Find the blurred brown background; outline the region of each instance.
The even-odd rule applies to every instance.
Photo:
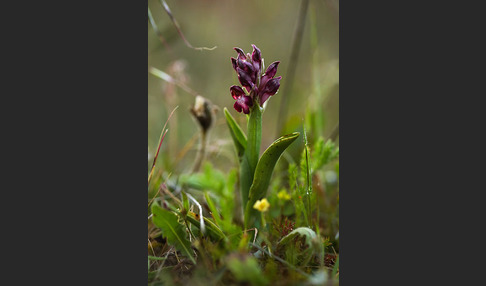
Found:
[[[223,108],[227,107],[245,130],[246,115],[237,113],[233,108],[234,101],[229,92],[229,86],[240,84],[229,60],[237,54],[232,47],[240,47],[246,52],[252,52],[251,43],[260,47],[266,66],[277,60],[281,61],[277,75],[282,77],[280,90],[275,96],[271,97],[263,116],[263,132],[262,149],[266,147],[284,132],[301,131],[305,116],[314,115],[314,121],[318,120],[314,127],[305,125],[309,136],[316,137],[320,135],[327,137],[339,122],[339,1],[309,1],[305,16],[297,62],[290,63],[291,54],[303,1],[236,1],[232,0],[206,1],[166,1],[187,40],[195,47],[218,47],[213,50],[197,50],[189,48],[181,38],[159,0],[149,0],[148,5],[156,25],[164,39],[164,44],[148,21],[148,68],[154,67],[172,76],[211,101],[220,108],[216,121],[210,133],[208,158],[222,166],[236,166],[234,151],[224,118]],[[162,167],[174,172],[187,172],[196,153],[198,127],[191,117],[189,109],[194,103],[195,96],[157,77],[148,71],[148,131],[149,165],[156,149],[161,130],[169,114],[175,106],[179,106],[169,123],[169,130],[162,146],[160,158]],[[292,90],[287,89],[289,67],[296,69]],[[282,113],[280,104],[283,96],[287,97],[287,113]],[[280,132],[278,122],[279,115],[286,130]]]

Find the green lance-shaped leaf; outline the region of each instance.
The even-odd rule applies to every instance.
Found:
[[[257,210],[253,209],[253,206],[256,201],[265,197],[275,165],[282,154],[290,144],[296,140],[300,133],[294,131],[294,133],[282,136],[271,144],[265,151],[258,162],[254,175],[254,179],[249,192],[249,199],[246,206],[245,217],[245,228],[253,227],[259,220],[259,214]]]
[[[232,138],[240,161],[245,151],[247,143],[247,139],[240,127],[232,116],[227,109],[228,108],[224,108],[224,111],[226,119],[227,124],[229,128],[230,132]]]
[[[292,242],[293,239],[298,236],[302,236],[305,237],[305,241],[308,246],[312,248],[312,239],[316,239],[317,235],[316,234],[312,229],[305,227],[300,227],[296,229],[295,229],[287,235],[280,240],[277,245],[277,247],[283,247],[287,245],[288,243]]]
[[[187,233],[185,231],[183,226],[178,221],[177,215],[168,210],[162,208],[158,205],[154,203],[151,208],[153,216],[153,223],[162,230],[162,234],[166,237],[169,243],[184,254],[188,256],[193,263],[196,263],[195,259],[194,259],[190,241],[186,237]]]

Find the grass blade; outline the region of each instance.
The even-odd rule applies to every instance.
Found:
[[[170,114],[164,125],[164,126],[162,129],[161,135],[159,141],[158,147],[155,155],[154,158],[150,173],[149,172],[148,182],[149,184],[152,177],[155,166],[159,153],[160,149],[166,133],[168,132],[168,128],[166,131],[165,129],[167,125],[167,124],[175,111],[178,107],[177,105]]]
[[[205,199],[211,212],[216,225],[219,226],[221,223],[221,218],[219,213],[214,203],[210,197],[210,193],[207,191],[205,191],[204,194]]]
[[[154,31],[159,38],[159,39],[163,44],[166,48],[170,50],[170,48],[167,43],[161,32],[158,28],[153,18],[150,8],[148,8],[148,15],[149,21]]]
[[[189,194],[186,194],[188,198],[192,200],[194,204],[195,203],[198,207],[199,208],[200,226],[200,230],[202,234],[205,234],[205,224],[204,222],[202,208],[198,201],[193,197]]]
[[[171,76],[163,71],[153,67],[150,67],[149,72],[153,75],[169,83],[170,83],[174,84],[193,96],[197,96],[199,94],[181,82],[175,79]]]
[[[208,234],[214,241],[221,241],[228,242],[228,238],[227,237],[219,227],[213,222],[207,218],[203,217],[205,223],[207,236]],[[200,216],[190,211],[186,217],[187,221],[197,228],[200,229]]]
[[[183,34],[178,23],[174,17],[169,7],[165,1],[163,0],[159,0],[159,1],[168,15],[170,19],[174,25],[178,33],[186,45],[187,46],[190,48],[197,50],[212,50],[216,49],[216,46],[212,47],[213,48],[201,47],[193,47],[188,41]]]

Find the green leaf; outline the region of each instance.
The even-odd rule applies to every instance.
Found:
[[[269,283],[268,279],[266,278],[261,269],[256,258],[252,257],[240,257],[234,254],[227,262],[227,266],[233,274],[238,282],[250,282],[251,285],[268,285]]]
[[[191,174],[182,174],[179,178],[179,182],[183,185],[194,189],[201,190],[213,190],[216,194],[221,195],[224,189],[226,181],[225,174],[216,169],[214,169],[210,162],[206,162],[204,165],[204,172],[202,172]]]
[[[187,255],[194,264],[196,263],[195,259],[194,259],[190,241],[186,238],[187,234],[184,229],[184,228],[178,221],[177,215],[172,212],[162,208],[157,204],[153,203],[151,208],[153,216],[153,223],[162,230],[162,234],[166,237],[168,242],[184,254]]]
[[[291,242],[294,238],[298,236],[302,236],[305,237],[305,242],[310,246],[312,246],[311,241],[317,237],[316,233],[311,229],[306,227],[300,227],[296,229],[295,229],[279,241],[278,246],[284,246]]]
[[[248,156],[244,155],[241,162],[239,172],[240,172],[240,176],[239,180],[240,186],[241,199],[242,213],[245,210],[247,202],[248,202],[249,192],[252,182],[253,182],[254,170],[252,171],[249,163]]]
[[[249,200],[246,206],[245,217],[245,228],[250,228],[258,221],[259,215],[258,211],[252,208],[255,202],[265,197],[268,189],[274,168],[281,155],[291,143],[295,141],[300,134],[301,133],[295,132],[294,133],[282,136],[271,144],[262,155],[256,168],[253,181],[249,193]]]
[[[238,173],[236,168],[229,171],[227,177],[227,181],[225,187],[223,191],[223,195],[221,196],[219,205],[220,207],[222,216],[228,221],[232,222],[235,211],[235,200],[236,186],[238,179]]]
[[[247,143],[247,139],[240,127],[232,116],[227,109],[228,108],[224,108],[225,118],[226,116],[226,121],[230,131],[231,136],[233,139],[234,144],[238,155],[240,161],[245,151]]]

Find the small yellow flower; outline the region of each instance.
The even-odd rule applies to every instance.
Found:
[[[277,197],[281,200],[290,200],[291,198],[291,197],[285,190],[281,190],[277,195]]]
[[[264,199],[256,201],[254,205],[253,206],[254,209],[256,209],[261,212],[265,212],[269,209],[270,205],[267,199],[265,197]]]

